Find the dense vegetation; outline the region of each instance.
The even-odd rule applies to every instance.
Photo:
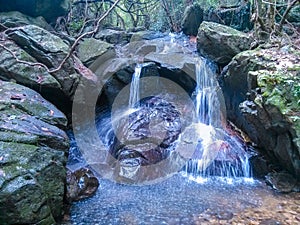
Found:
[[[293,23],[299,17],[300,5],[300,0],[241,0],[229,0],[225,1],[215,0],[138,0],[118,0],[116,6],[112,12],[106,18],[101,24],[102,27],[117,27],[121,29],[148,29],[160,31],[173,31],[177,32],[181,30],[181,25],[184,9],[188,6],[197,3],[205,10],[205,13],[208,17],[212,11],[217,11],[216,17],[220,17],[220,13],[230,13],[231,16],[237,13],[246,13],[241,11],[244,6],[249,5],[250,9],[251,22],[254,26],[257,32],[257,36],[261,38],[265,38],[266,34],[277,34],[282,32],[284,25],[287,32],[296,31]],[[69,14],[65,17],[59,18],[57,22],[57,28],[76,36],[88,30],[91,26],[95,25],[99,17],[105,13],[115,2],[111,0],[72,0],[72,6]],[[228,23],[233,23],[233,20]]]

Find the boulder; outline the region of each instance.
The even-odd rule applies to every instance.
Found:
[[[199,27],[203,20],[203,9],[197,4],[193,4],[195,5],[188,6],[185,10],[183,17],[183,19],[181,25],[183,33],[187,35],[197,36],[198,30]]]
[[[67,173],[67,191],[66,198],[69,202],[76,201],[87,198],[95,194],[96,190],[98,189],[99,183],[98,179],[94,175],[93,171],[86,167],[81,168],[74,171],[68,170]]]
[[[22,27],[13,28],[7,31],[8,36],[1,43],[5,48],[0,57],[2,62],[0,66],[1,79],[5,80],[9,80],[13,79],[19,83],[32,88],[38,91],[49,100],[61,108],[67,108],[68,104],[72,99],[78,83],[81,76],[77,70],[75,70],[74,59],[70,58],[62,67],[59,71],[50,73],[51,69],[57,68],[68,53],[71,48],[62,39],[39,27],[34,25],[27,25]]]
[[[48,22],[55,22],[57,17],[65,15],[68,12],[69,8],[69,0],[57,0],[53,1],[49,0],[29,0],[25,1],[21,0],[8,1],[4,0],[0,0],[0,6],[2,12],[14,11],[18,11],[27,15],[34,17],[41,16],[45,18]]]
[[[65,167],[69,145],[68,138],[62,129],[66,128],[67,122],[66,118],[58,109],[41,97],[38,93],[23,86],[10,82],[6,82],[0,81],[1,86],[0,91],[1,96],[0,103],[1,118],[0,121],[0,188],[0,224],[52,224],[56,221],[61,218],[63,211],[63,201],[65,192],[66,174]]]
[[[132,35],[130,41],[130,42],[146,40],[151,40],[164,37],[165,35],[162,33],[155,31],[151,31],[145,30],[147,31],[141,31],[132,33]]]
[[[212,22],[208,22],[204,21],[200,25],[197,38],[197,48],[200,53],[208,57],[217,63],[221,66],[224,66],[229,63],[234,56],[239,53],[246,50],[250,49],[251,43],[252,43],[252,39],[249,34],[244,33],[230,27]]]
[[[121,30],[107,29],[106,29],[99,31],[96,35],[95,33],[95,38],[100,40],[105,41],[111,44],[122,44],[127,43],[129,42],[132,35],[132,34],[129,33],[125,31]]]
[[[81,61],[86,65],[88,66],[97,58],[102,55],[107,53],[108,51],[112,51],[113,45],[106,42],[102,41],[92,38],[88,38],[86,39],[85,39],[79,44],[78,49],[78,56]]]
[[[53,28],[47,23],[43,17],[37,17],[35,18],[21,13],[17,11],[12,11],[10,12],[4,12],[0,13],[0,23],[9,28],[22,26],[27,25],[35,25],[47,30],[53,30]]]
[[[234,57],[227,67],[223,70],[223,87],[227,110],[227,114],[230,120],[234,121],[240,128],[246,132],[249,136],[260,148],[264,149],[264,153],[275,163],[287,170],[299,179],[300,175],[300,124],[299,99],[300,63],[299,52],[288,45],[281,48],[258,49],[243,52]]]

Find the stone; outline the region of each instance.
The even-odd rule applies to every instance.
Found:
[[[129,42],[132,35],[133,34],[128,33],[125,31],[110,29],[106,29],[99,31],[96,35],[95,33],[95,38],[100,40],[105,41],[111,44],[122,44],[127,43]]]
[[[41,97],[38,93],[23,86],[10,82],[0,81],[0,91],[1,95],[0,106],[1,115],[0,124],[0,209],[0,224],[32,224],[45,223],[49,224],[54,223],[62,217],[66,174],[65,167],[67,159],[67,153],[69,146],[68,138],[62,129],[66,129],[67,121],[66,117],[54,106]]]
[[[95,176],[92,170],[88,169],[90,168],[83,167],[74,171],[68,170],[67,175],[67,199],[69,202],[76,201],[87,198],[93,195],[94,195],[97,190],[99,185],[99,181],[98,180]]]
[[[0,69],[2,79],[7,80],[13,79],[20,83],[32,88],[38,91],[50,101],[57,105],[60,109],[71,108],[68,105],[72,99],[80,77],[82,77],[81,71],[76,70],[75,65],[75,61],[72,57],[68,60],[66,62],[58,72],[51,72],[51,70],[57,68],[70,50],[70,46],[57,36],[44,29],[34,25],[27,25],[21,27],[13,28],[7,31],[8,37],[0,43],[7,48],[1,56],[4,63],[1,64]],[[21,60],[28,62],[27,64],[20,61]]]
[[[132,33],[132,35],[130,41],[131,42],[146,40],[151,40],[164,37],[165,35],[162,33],[155,31],[138,31],[140,32],[136,32]]]
[[[217,8],[212,8],[205,12],[204,19],[206,21],[219,23],[224,25],[229,26],[240,31],[244,31],[247,32],[253,29],[253,23],[251,20],[251,3],[248,1],[237,1],[233,0],[235,1],[223,1],[221,6]]]
[[[4,12],[0,13],[0,23],[9,28],[22,26],[27,25],[35,25],[47,30],[49,30],[50,31],[54,29],[47,23],[43,17],[37,17],[35,18],[21,13],[17,11],[13,11],[9,12]]]
[[[222,72],[222,84],[227,110],[228,118],[240,127],[258,146],[263,154],[267,155],[271,162],[279,165],[299,179],[300,175],[300,127],[299,106],[300,60],[299,51],[290,46],[285,46],[279,49],[277,48],[257,49],[243,52],[235,56],[228,66]]]
[[[102,41],[92,38],[87,38],[80,42],[78,48],[78,56],[81,61],[87,66],[91,65],[92,61],[93,63],[95,59],[113,49],[113,45],[106,42]]]
[[[276,190],[283,193],[288,193],[292,191],[295,187],[297,183],[297,180],[292,176],[288,173],[284,172],[274,173],[275,172],[267,174],[266,179],[267,184],[271,186]]]
[[[197,36],[198,30],[199,27],[203,20],[203,10],[198,3],[193,5],[189,6],[186,8],[184,13],[182,23],[181,21],[182,32],[187,35]]]
[[[298,5],[297,5],[293,7],[289,13],[287,19],[289,22],[298,23],[299,25],[300,21],[300,6]]]
[[[141,108],[129,115],[129,122],[126,116],[119,120],[117,127],[115,143],[111,145],[110,152],[113,157],[118,161],[115,171],[115,178],[118,182],[125,183],[137,183],[145,181],[151,181],[152,178],[158,174],[143,174],[147,166],[152,166],[165,160],[172,154],[174,144],[179,136],[181,129],[181,125],[179,113],[170,103],[158,97],[153,97],[143,101]],[[175,160],[173,164],[178,164]],[[160,171],[163,173],[167,171]]]
[[[23,0],[19,0],[11,1],[7,2],[6,0],[0,0],[1,11],[3,12],[14,11],[18,11],[27,15],[34,17],[41,16],[45,18],[48,22],[55,22],[57,17],[61,16],[66,15],[69,9],[69,4],[70,4],[69,0],[57,0],[53,1],[47,0],[29,0],[25,2]]]
[[[208,22],[204,21],[200,25],[197,37],[197,48],[200,53],[208,57],[214,61],[221,66],[224,66],[228,64],[234,56],[243,51],[249,50],[252,42],[252,39],[249,34],[244,33],[230,27],[212,22]]]

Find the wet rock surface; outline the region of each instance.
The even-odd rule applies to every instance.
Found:
[[[99,185],[99,181],[98,180],[95,176],[93,172],[93,171],[86,167],[81,168],[74,171],[68,170],[67,173],[67,191],[66,195],[67,201],[71,202],[76,201],[87,198],[93,195],[96,191]]]
[[[263,153],[267,155],[274,164],[279,164],[283,169],[287,170],[299,179],[300,169],[299,125],[299,65],[300,61],[299,56],[299,52],[291,47],[288,46],[281,49],[260,49],[243,52],[236,56],[223,71],[224,85],[224,95],[226,102],[228,117],[250,136],[249,137],[263,149]]]
[[[63,206],[64,190],[66,175],[65,167],[67,158],[67,153],[69,146],[68,138],[63,130],[67,125],[67,121],[64,115],[55,107],[44,99],[36,92],[25,87],[14,83],[0,81],[0,91],[1,95],[0,106],[1,115],[0,126],[0,224],[12,224],[53,223],[62,216]]]

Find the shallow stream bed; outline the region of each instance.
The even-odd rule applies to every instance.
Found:
[[[258,181],[243,181],[225,182],[219,179],[211,179],[205,182],[197,182],[179,174],[157,184],[142,186],[135,186],[118,184],[108,180],[100,179],[100,185],[98,190],[94,196],[88,199],[74,203],[71,208],[70,221],[63,223],[70,225],[88,224],[137,225],[168,224],[172,225],[179,224],[185,225],[198,224],[254,224],[267,225],[288,224],[292,225],[296,224],[300,224],[300,193],[281,194],[275,192],[263,183]]]

